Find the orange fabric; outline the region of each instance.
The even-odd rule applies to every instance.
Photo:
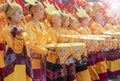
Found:
[[[59,39],[60,34],[59,33],[58,31],[51,27],[50,27],[47,31],[49,35],[52,39],[51,39],[53,43],[57,43]],[[49,54],[47,57],[47,61],[53,63],[54,64],[55,63],[57,58],[58,58],[57,54],[55,55]],[[58,27],[58,29],[59,29],[59,28]]]
[[[94,65],[90,66],[89,65],[88,69],[92,80],[94,81],[95,80],[99,80],[100,79],[98,74],[96,70],[96,66]]]
[[[90,29],[87,27],[81,27],[76,31],[82,35],[90,35],[91,33]]]
[[[26,15],[24,18],[24,22],[27,23],[31,21],[31,15]]]
[[[107,31],[113,31],[113,25],[112,25],[108,23],[104,26],[104,29]]]
[[[77,79],[77,81],[92,81],[91,78],[91,77],[88,70],[84,70],[84,71],[76,73]]]
[[[51,26],[49,22],[47,21],[49,20],[44,20],[44,21],[40,23],[45,26],[42,28],[44,28],[47,33],[48,31],[48,29],[52,27]]]
[[[97,35],[103,34],[104,28],[99,24],[95,22],[89,27],[90,29],[92,34]]]
[[[106,61],[103,61],[96,64],[96,69],[98,73],[99,74],[108,72],[107,71],[107,66]]]
[[[41,28],[37,27],[32,21],[28,23],[25,25],[25,26],[28,37],[28,41],[29,40],[32,47],[32,53],[46,55],[48,51],[45,47],[44,49],[44,46],[50,43],[52,43],[51,39],[48,34],[43,28],[43,25],[41,25]]]
[[[5,17],[5,13],[3,12],[1,12],[0,15],[0,44],[4,44],[3,40],[2,31],[5,27],[5,26],[7,23],[7,21]],[[0,52],[0,68],[1,68],[5,67],[4,58],[4,53],[2,49]]]
[[[15,53],[18,54],[22,53],[24,44],[24,40],[20,40],[16,39],[18,38],[23,39],[23,36],[16,36],[17,38],[13,38],[13,37],[10,32],[11,31],[11,27],[10,26],[6,26],[8,27],[5,27],[1,33],[2,33],[3,40],[0,41],[0,42],[4,42],[5,43],[6,42],[7,43],[6,47],[8,48],[8,47],[12,48]]]
[[[120,66],[120,59],[112,61],[107,61],[108,70],[112,72],[119,71],[120,69],[119,64]]]

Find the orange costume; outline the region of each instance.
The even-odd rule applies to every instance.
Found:
[[[81,27],[76,31],[82,35],[90,35],[91,33],[90,29],[87,27]]]
[[[5,67],[4,60],[4,50],[5,52],[4,47],[4,45],[1,41],[0,46],[0,73],[1,81],[3,79],[4,67]],[[1,33],[7,23],[6,21],[5,14],[6,13],[2,12],[0,14],[0,39],[2,39],[2,33]]]
[[[95,22],[89,27],[90,29],[92,34],[97,35],[103,34],[104,28],[99,24]]]
[[[49,50],[45,48],[46,45],[52,42],[48,34],[44,29],[44,25],[40,24],[40,27],[39,27],[33,22],[31,21],[25,25],[26,30],[28,37],[28,41],[29,39],[32,50],[32,56],[33,58],[31,62],[32,63],[32,67],[35,80],[36,79],[42,79],[46,77],[42,72],[43,72],[42,69],[45,69],[45,65],[41,65],[43,63],[44,64],[45,60],[45,56],[48,55],[49,55]],[[45,70],[44,71],[45,73]]]

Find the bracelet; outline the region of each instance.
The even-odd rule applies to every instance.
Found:
[[[14,37],[19,40],[23,40],[23,38],[22,38]]]

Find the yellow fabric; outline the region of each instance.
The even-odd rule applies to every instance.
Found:
[[[99,80],[99,76],[96,70],[96,65],[91,65],[93,66],[88,66],[88,69],[92,80]]]
[[[24,65],[16,65],[14,69],[14,81],[27,81],[26,78],[26,66]],[[21,75],[22,75],[22,76],[21,77]]]
[[[87,27],[83,28],[85,27],[81,27],[76,31],[82,35],[90,35],[91,33],[90,29]]]
[[[6,49],[10,47],[10,49],[11,47],[13,51],[17,54],[18,54],[22,53],[24,44],[24,41],[22,40],[18,40],[17,38],[13,38],[10,32],[12,27],[8,26],[6,27],[5,27],[1,33],[2,33],[3,40],[0,40],[0,42],[4,42],[5,43],[6,41],[7,45],[6,47],[8,47]],[[21,39],[22,38],[23,40],[23,36],[16,36]]]
[[[56,27],[56,28],[49,27],[49,29],[47,29],[48,34],[49,34],[52,39],[51,39],[53,43],[58,43],[60,35],[60,32],[57,31],[60,31],[60,27]],[[54,55],[51,54],[47,56],[47,61],[52,62],[50,63],[55,63],[57,58],[58,58],[58,57],[57,53],[56,55]]]
[[[69,35],[80,35],[77,31],[70,29],[69,30],[68,36]],[[73,38],[69,41],[72,42],[79,42],[79,39],[77,38]]]
[[[120,66],[119,68],[120,63],[120,59],[113,61],[107,61],[108,70],[112,72],[120,70]]]
[[[98,74],[105,73],[107,72],[107,66],[106,61],[103,61],[96,64],[96,69]]]
[[[52,27],[51,26],[49,22],[47,21],[49,20],[44,20],[44,21],[40,23],[45,26],[44,27],[44,28],[47,33],[48,31],[48,29]]]
[[[90,29],[92,34],[99,35],[103,33],[104,29],[101,25],[95,22],[89,27]]]
[[[3,68],[5,66],[4,59],[4,55],[3,51],[0,51],[0,68]]]
[[[61,32],[60,30],[61,35],[58,42],[64,43],[68,43],[72,40],[68,37],[62,35],[70,35],[71,34],[70,29],[66,28],[61,28]]]
[[[24,23],[27,23],[31,21],[31,15],[26,15],[24,18]]]
[[[24,65],[16,65],[14,69],[14,72],[5,78],[4,81],[32,81],[32,79],[31,79],[27,76],[26,75],[26,66]]]
[[[41,28],[37,27],[32,21],[28,23],[25,25],[25,26],[28,37],[28,41],[29,40],[32,47],[32,53],[46,55],[46,53],[49,51],[45,48],[44,47],[44,46],[50,43],[52,43],[52,42],[47,32],[45,31],[44,30],[42,25],[41,24]]]
[[[1,40],[0,44],[4,44],[3,41],[2,33],[1,33],[7,23],[6,16],[5,18],[5,14],[6,13],[2,12],[0,14],[0,42]],[[2,49],[0,52],[0,68],[3,68],[5,66],[4,61],[4,53]]]
[[[70,35],[80,35],[78,32],[72,29],[68,30],[70,31]]]
[[[10,32],[12,27],[10,26],[6,26],[1,33],[2,39],[1,37],[2,41],[1,39],[0,42],[4,43],[2,44],[6,43],[7,44],[6,47],[6,51],[9,47],[17,54],[19,54],[23,52],[23,46],[26,46],[25,41],[24,39],[23,38],[25,37],[21,35],[21,36],[16,35],[17,38],[15,38],[14,39]],[[4,81],[32,81],[30,77],[27,77],[26,72],[26,65],[16,65],[14,69],[14,72],[6,77],[5,77]],[[2,63],[0,64],[3,68],[4,66],[4,62],[0,61]],[[5,56],[1,54],[0,55],[2,55],[0,58],[0,60],[4,60],[2,56]],[[16,39],[18,38],[22,39],[23,39],[23,40],[22,40]],[[28,51],[27,48],[26,50]]]
[[[77,81],[92,81],[91,78],[91,77],[88,70],[84,70],[84,71],[76,73],[77,79]]]
[[[3,28],[4,28],[7,23],[7,20],[4,12],[1,12],[0,15],[0,32],[1,32]]]
[[[104,29],[107,31],[113,31],[113,25],[108,23],[104,26]]]
[[[39,59],[35,59],[33,58],[31,62],[32,68],[33,69],[40,69],[41,68],[41,64],[40,66],[41,62],[41,61],[40,57]]]
[[[11,74],[5,78],[4,77],[4,81],[13,81],[14,77],[14,73]]]

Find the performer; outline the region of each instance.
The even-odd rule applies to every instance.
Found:
[[[106,16],[106,23],[104,27],[105,31],[109,31],[114,32],[115,31],[114,26],[114,17],[113,19],[112,15],[108,14],[104,15]]]
[[[47,68],[47,81],[67,81],[65,71],[65,69],[63,65],[61,65],[58,59],[59,59],[58,56],[58,54],[54,55],[50,55],[52,54],[48,55],[47,60],[47,66],[46,64]],[[55,43],[59,43],[57,42],[61,43],[59,40],[61,33],[60,34],[61,30],[61,24],[62,20],[61,22],[61,17],[60,13],[56,11],[53,11],[49,10],[52,12],[47,12],[48,16],[48,21],[50,22],[50,26],[52,27],[49,27],[48,32],[50,36],[51,37],[53,42]]]
[[[21,23],[24,16],[23,15],[23,11],[20,5],[19,5],[15,3],[11,3],[10,5],[6,3],[2,5],[1,4],[0,9],[4,11],[6,15],[10,22],[9,23],[3,30],[1,33],[3,38],[0,42],[3,42],[5,45],[5,50],[6,48],[5,54],[6,52],[5,61],[5,68],[4,81],[32,81],[32,73],[30,61],[30,54],[28,50],[26,42],[24,38],[25,37],[25,33],[22,28],[17,24]]]
[[[82,35],[90,35],[91,33],[90,29],[88,27],[89,17],[85,16],[87,17],[83,17],[79,18],[80,24],[81,22],[81,26],[77,31]]]
[[[93,17],[94,19],[94,23],[89,27],[91,31],[91,33],[95,35],[99,35],[103,33],[104,29],[101,25],[102,20],[103,16],[102,13],[98,12],[97,11],[94,17]]]
[[[4,59],[5,53],[4,55],[5,50],[5,46],[3,42],[1,42],[0,45],[0,63],[1,61],[0,66],[0,81],[3,81],[4,77],[4,68],[5,66]],[[4,12],[2,12],[4,11],[0,12],[0,37],[2,40],[2,33],[1,33],[3,29],[4,29],[7,24],[7,20]]]
[[[44,29],[44,25],[40,23],[40,21],[44,21],[45,13],[45,11],[41,3],[37,2],[33,3],[36,5],[30,4],[29,9],[30,13],[32,17],[32,20],[25,25],[26,30],[28,37],[28,39],[30,42],[32,50],[32,62],[31,60],[33,72],[34,77],[33,80],[36,81],[46,81],[46,69],[45,60],[45,56],[48,56],[50,54],[55,54],[54,51],[51,51],[45,48],[44,46],[45,46],[50,43],[52,43],[51,39],[47,32]]]

